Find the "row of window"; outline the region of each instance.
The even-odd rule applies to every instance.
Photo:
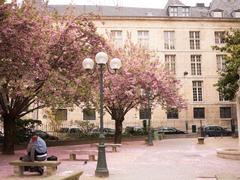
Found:
[[[203,101],[203,81],[192,81],[192,85],[193,101],[195,102],[199,102]],[[222,93],[220,91],[219,93],[219,101],[227,101],[229,100],[224,98]]]
[[[95,120],[96,118],[96,114],[95,109],[84,108],[82,112],[83,112],[83,120]],[[55,112],[55,116],[56,120],[67,120],[67,109],[57,109]]]
[[[174,17],[189,17],[190,15],[190,9],[189,7],[173,6],[175,7],[170,7],[168,8],[168,12],[169,16]],[[209,14],[213,17],[222,18],[224,13],[224,11],[225,10],[217,9],[213,11]],[[239,11],[234,11],[231,13],[232,17],[239,18],[240,18],[240,11],[238,10]]]
[[[190,8],[188,7],[170,7],[168,8],[169,16],[174,17],[180,16],[185,17],[189,17],[190,15]]]
[[[203,107],[194,107],[193,110],[193,118],[196,119],[204,119],[205,117],[205,108]],[[224,118],[230,118],[232,117],[231,112],[231,107],[220,107],[220,118],[226,119]],[[170,110],[166,112],[167,118],[168,119],[179,119],[179,114],[178,110],[173,108],[173,109]],[[148,109],[143,109],[139,111],[140,119],[149,119],[149,114],[147,110]]]
[[[190,56],[191,62],[191,75],[196,76],[201,76],[202,74],[202,64],[201,55],[192,55]],[[165,69],[172,72],[174,74],[176,74],[176,55],[172,55],[173,54],[169,55],[165,55]],[[217,71],[221,71],[224,70],[226,62],[225,59],[226,56],[221,54],[222,55],[216,55],[216,57]]]
[[[83,120],[96,120],[96,114],[95,109],[83,109]],[[193,118],[196,119],[204,119],[205,117],[205,108],[203,107],[194,107],[193,110]],[[231,118],[231,107],[220,107],[220,118]],[[67,109],[57,109],[55,115],[56,119],[61,120],[67,120]],[[168,119],[179,119],[179,114],[178,110],[173,108],[174,109],[171,109],[166,112],[167,118]],[[147,109],[140,109],[139,111],[139,115],[140,119],[147,119],[151,118],[151,108],[150,111]]]
[[[169,50],[175,50],[175,31],[164,31],[164,49]],[[193,50],[200,50],[200,31],[189,31],[189,37],[190,49]],[[149,31],[145,30],[144,31],[140,30],[138,32],[137,30],[138,39],[138,43],[142,46],[146,48],[149,48]],[[123,47],[123,38],[122,31],[120,30],[112,30],[111,33],[111,35],[113,39],[114,45],[117,47]],[[224,43],[224,36],[225,32],[223,31],[216,31],[215,33],[214,31],[215,43],[216,44],[220,44]]]

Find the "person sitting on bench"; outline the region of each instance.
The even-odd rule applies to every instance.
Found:
[[[47,156],[47,149],[46,142],[40,137],[35,134],[34,133],[28,144],[27,149],[27,155],[23,157],[20,158],[20,160],[25,161],[42,161],[46,160]],[[42,167],[37,166],[32,168],[30,167],[25,167],[25,169],[26,171],[37,172],[41,175],[43,174],[44,170]]]

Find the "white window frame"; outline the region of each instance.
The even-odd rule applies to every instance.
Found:
[[[215,40],[215,44],[223,44],[224,42],[223,43],[223,39],[225,32],[223,31],[215,31],[214,34]]]
[[[175,31],[164,31],[164,49],[171,50],[175,49]]]
[[[236,18],[240,18],[240,11],[235,11],[234,14],[235,19]]]
[[[221,102],[225,102],[230,100],[224,98],[223,93],[220,91],[218,91],[219,95],[219,101]]]
[[[169,16],[173,17],[177,17],[178,15],[178,7],[169,7]]]
[[[190,31],[189,33],[190,45],[190,49],[194,50],[197,49],[199,50],[200,48],[200,31]]]
[[[176,74],[176,55],[167,55],[169,54],[165,55],[165,69],[173,73],[174,74]]]
[[[149,48],[149,31],[147,30],[139,30],[137,31],[138,35],[138,42],[140,46],[145,48]]]
[[[189,17],[190,15],[190,8],[186,7],[183,7],[182,10],[182,16],[185,17]]]
[[[117,48],[123,48],[123,40],[122,31],[120,30],[111,30],[111,34],[114,46]]]
[[[201,59],[201,55],[191,55],[191,75],[195,75],[199,76],[202,75]]]
[[[223,71],[225,69],[226,65],[226,60],[225,59],[226,55],[222,55],[218,54],[216,56],[217,67],[217,71]]]
[[[213,11],[212,13],[213,17],[220,18],[224,17],[223,16],[223,11]]]
[[[192,81],[193,98],[194,103],[195,102],[199,102],[203,101],[203,81]]]

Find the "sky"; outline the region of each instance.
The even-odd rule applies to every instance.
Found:
[[[49,4],[68,4],[70,3],[82,5],[105,5],[116,6],[133,7],[137,7],[156,8],[164,8],[167,2],[167,0],[49,0]],[[193,6],[197,5],[195,4],[198,3],[205,3],[206,6],[209,6],[209,3],[213,0],[179,0],[186,5]],[[19,0],[17,1],[22,1],[20,0]],[[9,1],[11,0],[7,0]]]

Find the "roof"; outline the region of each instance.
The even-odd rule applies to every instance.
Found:
[[[223,17],[232,17],[231,15],[233,11],[235,11],[239,9],[240,9],[240,0],[213,0],[210,6],[210,11],[219,10],[219,9],[223,10]]]
[[[95,15],[108,16],[164,16],[165,12],[163,9],[144,8],[124,7],[110,6],[106,6],[86,5],[75,5],[74,8],[74,15],[79,16],[79,15],[91,13]],[[51,9],[55,9],[60,15],[63,15],[66,10],[68,6],[64,5],[49,5],[50,10]]]
[[[185,6],[181,1],[177,0],[168,0],[167,4],[166,4],[164,9],[166,9],[170,6]]]
[[[185,7],[189,7],[190,9],[190,14],[189,18],[193,17],[196,18],[211,18],[210,12],[215,10],[223,10],[223,17],[226,18],[231,18],[232,16],[232,12],[235,11],[239,11],[240,7],[240,0],[213,0],[209,7],[203,6],[195,6],[193,7],[185,6],[181,1],[177,0],[168,0],[167,4],[166,5],[164,9],[148,8],[127,7],[109,6],[86,5],[77,5],[73,6],[74,10],[74,15],[77,16],[84,14],[88,14],[91,13],[95,15],[103,16],[116,17],[162,17],[177,18],[175,17],[169,17],[168,15],[168,11],[166,7],[173,6],[177,6],[180,8],[184,6]],[[59,15],[64,15],[64,13],[69,6],[67,5],[49,5],[49,8],[57,11]]]

